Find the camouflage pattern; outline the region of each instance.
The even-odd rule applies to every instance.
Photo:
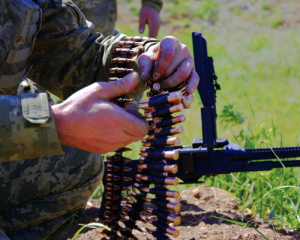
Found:
[[[38,157],[44,155],[63,154],[56,131],[54,121],[50,111],[45,93],[41,94],[35,91],[28,93],[23,92],[20,96],[15,96],[18,92],[18,84],[21,82],[25,72],[26,61],[34,44],[34,41],[40,28],[41,18],[41,12],[38,5],[31,1],[7,0],[1,0],[0,3],[0,27],[1,42],[0,51],[0,109],[1,113],[0,120],[0,133],[1,137],[0,142],[0,162],[26,158]]]
[[[38,6],[31,1],[7,0],[0,0],[0,7],[1,10],[0,15],[0,34],[1,38],[0,55],[0,94],[16,94],[18,84],[22,81],[25,71],[26,60],[30,54],[33,43],[40,27],[41,13]]]
[[[87,20],[93,23],[97,32],[99,32],[105,36],[105,37],[109,36],[114,35],[115,24],[117,16],[117,5],[116,0],[73,0],[73,1],[79,8],[85,16]]]
[[[22,112],[21,96],[13,96],[5,95],[7,96],[0,95],[1,128],[0,133],[1,137],[0,142],[0,162],[9,161],[19,159],[36,157],[46,155],[63,154],[60,145],[51,111],[48,113],[51,113],[47,122],[43,124],[35,124],[24,119]],[[30,105],[30,108],[36,108],[40,107],[36,98],[42,94],[25,94],[22,96],[29,101],[25,105]],[[47,97],[44,101],[48,111]]]
[[[27,67],[33,66],[28,76],[32,80],[45,89],[62,99],[65,99],[78,90],[96,81],[107,81],[108,77],[108,66],[110,62],[112,47],[125,36],[121,35],[105,38],[99,33],[94,33],[94,27],[84,16],[77,6],[70,0],[57,1],[45,0],[40,5],[43,13],[42,22],[42,27],[36,39],[34,48],[32,53],[28,60]]]
[[[58,155],[0,163],[0,190],[1,194],[0,203],[0,226],[7,236],[14,240],[29,239],[33,239],[37,240],[46,238],[61,225],[81,209],[85,207],[87,200],[99,184],[103,176],[103,163],[101,155],[94,154],[69,147],[62,147],[66,155]],[[2,239],[0,229],[0,239]]]

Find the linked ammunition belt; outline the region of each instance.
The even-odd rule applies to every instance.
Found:
[[[125,165],[132,160],[124,157],[123,152],[132,150],[128,148],[124,148],[117,150],[113,156],[107,155],[106,175],[104,180],[105,188],[100,213],[100,217],[105,218],[103,223],[111,229],[111,231],[105,230],[103,232],[108,238],[117,240],[130,239],[139,240],[132,232],[134,228],[142,233],[144,231],[137,224],[137,220],[146,223],[151,223],[155,229],[146,228],[146,231],[159,240],[165,240],[172,239],[168,236],[179,237],[179,231],[175,227],[180,224],[181,220],[180,216],[176,215],[182,207],[178,201],[180,195],[179,191],[169,190],[166,185],[178,186],[178,178],[168,177],[168,173],[176,174],[178,168],[176,164],[171,165],[166,163],[165,159],[177,160],[180,156],[176,150],[176,146],[180,145],[180,139],[174,135],[184,132],[182,125],[173,126],[185,121],[184,115],[171,116],[174,113],[178,113],[185,108],[189,108],[193,100],[193,96],[185,93],[184,89],[188,81],[182,83],[171,91],[167,92],[161,88],[160,84],[152,79],[145,84],[151,88],[147,95],[149,98],[139,102],[139,108],[145,110],[145,117],[148,121],[149,131],[147,137],[142,140],[143,147],[141,149],[138,168],[139,174],[135,174],[135,179],[126,176],[126,172],[133,170]],[[132,37],[119,42],[118,47],[114,49],[114,54],[118,54],[121,56],[112,59],[111,63],[116,66],[110,69],[111,76],[108,81],[116,81],[134,70],[126,67],[127,63],[131,63],[135,61],[133,57],[138,52],[136,48],[149,38],[139,37]],[[119,97],[113,100],[121,106],[134,100],[123,97]],[[155,215],[156,219],[144,217],[147,214]],[[155,198],[146,197],[148,193],[155,195]],[[150,203],[151,207],[146,204]]]

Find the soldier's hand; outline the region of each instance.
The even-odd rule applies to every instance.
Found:
[[[132,106],[124,110],[115,104],[108,102],[115,97],[123,95],[131,91],[136,87],[140,80],[138,74],[135,72],[128,75],[121,80],[114,82],[97,82],[73,94],[61,104],[53,105],[52,109],[54,116],[56,126],[61,145],[69,146],[85,150],[91,152],[101,154],[116,150],[133,142],[138,141],[146,135],[148,130],[146,121],[140,118],[138,111]]]
[[[193,58],[186,45],[182,44],[174,37],[170,36],[163,38],[161,42],[156,44],[152,46],[144,53],[138,59],[142,81],[145,82],[152,77],[156,79],[161,83],[162,88],[166,89],[174,87],[178,85],[185,80],[188,79],[189,83],[186,87],[186,92],[191,94],[195,91],[198,85],[199,81],[199,77],[195,70],[194,62]]]
[[[151,7],[147,6],[143,6],[141,9],[139,19],[139,32],[142,33],[143,33],[145,29],[145,25],[148,24],[149,26],[149,37],[154,38],[156,38],[157,37],[160,25],[160,23],[159,12],[155,9]]]

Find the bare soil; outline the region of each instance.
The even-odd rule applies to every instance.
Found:
[[[236,224],[230,223],[223,220],[214,218],[214,216],[241,222],[249,221],[253,226],[270,240],[293,240],[300,239],[299,231],[289,231],[285,229],[279,229],[275,230],[272,225],[264,224],[256,221],[251,214],[244,213],[244,218],[240,211],[236,197],[226,191],[212,187],[208,187],[204,185],[197,186],[181,192],[180,203],[183,205],[179,214],[182,219],[181,224],[177,227],[180,231],[180,236],[175,239],[182,240],[194,240],[203,239],[212,240],[225,239],[232,240],[237,239],[254,240],[265,239],[254,228],[241,226]],[[82,225],[93,222],[100,222],[98,216],[100,201],[89,200],[84,216],[73,223],[73,225],[63,232],[57,240],[70,240]],[[99,240],[103,238],[102,229],[90,229],[86,228],[75,240]],[[149,233],[141,233],[135,230],[132,232],[140,239],[144,240],[148,238],[154,239]],[[137,223],[144,230],[146,227],[154,229],[149,225],[139,222]],[[64,224],[53,236],[63,231],[69,224]]]

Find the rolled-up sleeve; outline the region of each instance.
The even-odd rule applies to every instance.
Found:
[[[160,11],[162,8],[163,4],[162,0],[142,0],[142,6],[148,6],[153,8],[160,12]]]
[[[46,93],[31,93],[25,94],[25,93],[18,96],[0,95],[0,162],[31,158],[49,155],[62,154],[64,153],[61,148],[57,134],[52,113],[48,105]]]

